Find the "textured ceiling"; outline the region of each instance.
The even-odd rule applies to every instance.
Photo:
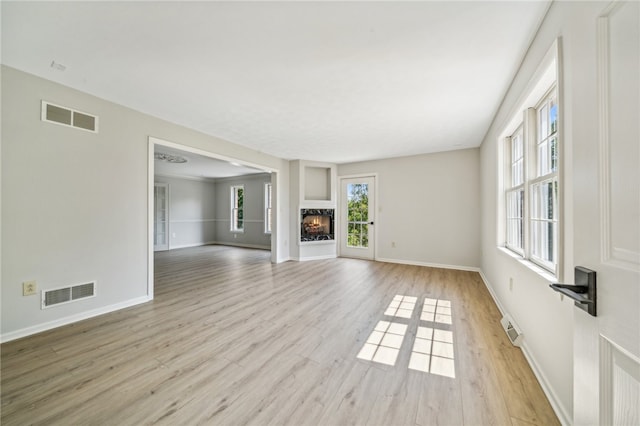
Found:
[[[2,63],[161,118],[282,158],[315,160],[340,163],[458,149],[479,146],[495,112],[548,6],[548,1],[469,2],[2,2]],[[64,72],[51,67],[52,60],[65,66]]]
[[[154,171],[156,175],[183,177],[188,177],[200,179],[224,178],[252,174],[265,173],[265,171],[204,156],[193,153],[175,149],[169,147],[156,145],[155,149],[155,153],[167,154],[182,157],[187,160],[185,163],[175,163],[156,159],[154,163]]]

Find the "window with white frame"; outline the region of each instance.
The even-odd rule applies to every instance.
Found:
[[[558,239],[558,134],[558,108],[555,88],[553,88],[536,108],[536,120],[537,128],[535,144],[535,173],[531,180],[530,212],[531,216],[531,259],[555,273],[557,265]]]
[[[264,233],[272,233],[272,183],[264,183],[264,205],[265,209],[264,214]]]
[[[506,246],[521,255],[524,255],[524,195],[525,191],[524,178],[524,154],[523,127],[521,124],[508,140],[510,178],[507,186],[506,195]]]
[[[504,193],[505,215],[505,246],[522,257],[557,275],[558,269],[559,213],[559,184],[558,180],[559,158],[558,111],[557,91],[555,82],[536,104],[522,112],[523,120],[514,132],[506,140],[504,153],[505,165]]]
[[[244,199],[244,185],[238,185],[236,186],[231,186],[230,190],[231,196],[231,225],[230,230],[233,232],[244,232],[244,213],[243,209]]]

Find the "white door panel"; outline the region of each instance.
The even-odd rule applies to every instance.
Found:
[[[574,309],[574,424],[581,425],[639,424],[640,414],[640,127],[640,4],[636,2],[620,2],[603,13],[598,23],[599,110],[600,118],[599,138],[593,137],[574,142],[575,150],[580,150],[574,163],[574,263],[597,271],[597,317],[593,317],[578,309]],[[585,178],[594,175],[598,169],[597,179]]]

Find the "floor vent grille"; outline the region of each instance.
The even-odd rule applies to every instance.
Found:
[[[42,309],[83,299],[93,297],[96,295],[96,282],[94,281],[88,283],[48,290],[43,290],[42,295]]]
[[[509,315],[505,315],[500,321],[509,339],[514,346],[521,346],[521,341],[522,343],[523,336],[519,329],[515,324],[512,319]]]

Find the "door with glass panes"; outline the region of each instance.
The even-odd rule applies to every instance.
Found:
[[[354,178],[346,178],[341,180],[341,192],[340,215],[341,230],[340,235],[340,255],[346,257],[352,257],[370,259],[374,259],[375,225],[374,217],[375,213],[375,180],[373,176]]]

